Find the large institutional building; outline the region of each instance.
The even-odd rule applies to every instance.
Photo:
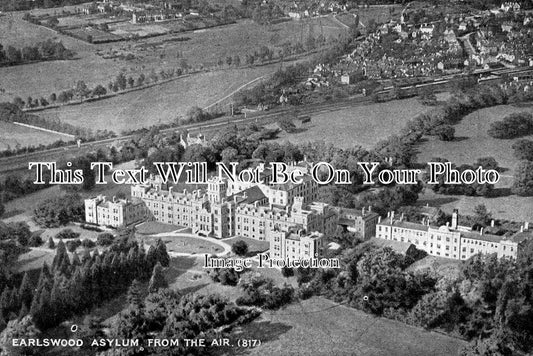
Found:
[[[99,196],[93,198],[85,199],[85,220],[86,222],[103,226],[119,227],[126,226],[139,222],[146,218],[147,212],[145,205],[141,200],[136,199],[132,200],[118,199],[114,196],[110,202],[105,196]]]
[[[310,163],[289,166],[289,170],[297,168],[304,173],[300,183],[272,184],[270,169],[264,169],[261,178],[263,183],[252,183],[234,182],[216,177],[209,179],[206,189],[175,191],[173,187],[152,178],[146,184],[131,186],[132,200],[107,200],[101,196],[85,200],[86,222],[116,227],[127,225],[145,219],[152,219],[161,222],[190,228],[194,234],[219,238],[237,236],[271,242],[271,253],[281,258],[290,257],[295,253],[302,258],[315,255],[322,244],[322,237],[332,235],[338,226],[358,234],[365,240],[375,237],[379,239],[408,243],[430,255],[465,260],[479,253],[488,254],[495,253],[499,257],[516,258],[518,249],[527,238],[531,238],[527,223],[522,227],[522,231],[511,236],[499,236],[458,225],[458,212],[454,211],[451,224],[443,226],[431,226],[428,213],[421,223],[406,222],[402,215],[398,220],[392,211],[385,220],[369,208],[359,210],[334,207],[318,201],[318,183],[309,176]]]
[[[148,184],[132,186],[131,190],[132,198],[144,201],[151,216],[157,221],[191,228],[193,233],[220,238],[232,236],[239,236],[268,241],[273,231],[287,231],[294,226],[309,232],[316,231],[328,234],[333,233],[337,225],[337,215],[335,210],[327,204],[316,202],[318,195],[318,185],[307,173],[300,184],[270,184],[271,171],[264,169],[261,178],[264,182],[259,184],[230,181],[216,177],[209,180],[205,190],[198,189],[191,192],[186,190],[179,192],[155,179],[151,180]],[[296,167],[306,174],[308,167],[304,164]]]
[[[508,237],[484,233],[483,227],[480,231],[472,231],[469,227],[458,226],[458,211],[454,210],[451,225],[436,227],[430,225],[428,218],[421,223],[406,222],[402,217],[395,219],[394,212],[390,213],[387,218],[381,221],[381,217],[376,227],[376,237],[381,239],[411,243],[418,249],[425,251],[430,255],[456,259],[465,260],[476,254],[497,254],[498,258],[507,257],[516,258],[518,249],[525,240],[532,237],[528,230],[529,226],[526,222],[520,232]]]

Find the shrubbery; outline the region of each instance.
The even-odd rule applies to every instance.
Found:
[[[524,139],[518,141],[514,143],[512,147],[514,150],[514,154],[516,158],[520,160],[524,160],[533,161],[533,141]]]
[[[526,112],[520,113],[514,113],[507,116],[501,121],[493,122],[490,126],[488,133],[491,137],[502,139],[510,139],[514,138],[521,137],[533,134],[533,115]]]
[[[271,279],[263,277],[258,273],[248,272],[243,274],[238,285],[244,292],[244,296],[240,297],[236,300],[237,305],[252,305],[269,309],[277,309],[287,304],[289,304],[295,299],[295,291],[293,287],[287,284],[282,287],[276,287]]]
[[[104,246],[112,245],[114,238],[113,234],[105,232],[100,234],[97,237],[97,245]]]

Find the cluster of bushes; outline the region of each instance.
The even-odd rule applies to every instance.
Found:
[[[18,222],[4,223],[0,222],[0,241],[4,242],[11,242],[16,244],[21,247],[38,247],[42,245],[43,241],[41,237],[43,230],[31,232],[27,223],[23,222]]]
[[[523,196],[533,196],[533,141],[524,139],[516,142],[512,147],[514,150],[514,155],[520,160],[520,162],[515,173],[515,177],[511,191],[515,194]]]
[[[53,197],[40,202],[34,210],[34,219],[37,224],[43,227],[58,227],[74,221],[82,221],[84,218],[84,204],[82,198],[77,194],[65,194],[67,195]],[[67,230],[67,235],[72,236],[70,235]],[[78,236],[70,237],[71,238],[75,238]]]
[[[517,159],[522,160],[533,161],[533,141],[531,140],[522,139],[514,143],[512,147],[514,151],[514,154]]]
[[[96,244],[100,246],[108,246],[112,244],[115,238],[113,234],[105,232],[103,233],[102,233],[97,236],[97,240]]]
[[[533,115],[527,112],[520,113],[514,113],[507,116],[501,121],[497,121],[492,123],[487,133],[492,137],[500,139],[509,139],[526,136],[533,134]]]
[[[460,183],[462,184],[445,184],[445,177],[440,176],[438,179],[438,183],[431,185],[431,189],[435,192],[440,194],[455,195],[478,196],[482,196],[489,197],[493,195],[494,189],[494,185],[490,184],[481,184],[477,182],[470,184]],[[495,159],[491,157],[477,159],[477,162],[472,165],[464,164],[457,167],[452,164],[452,169],[456,169],[460,172],[467,170],[475,171],[479,166],[486,170],[493,169],[499,172],[501,169]],[[441,158],[433,158],[432,162],[446,162],[446,160]]]
[[[237,270],[233,268],[215,268],[209,270],[208,274],[211,279],[215,282],[220,283],[224,285],[236,286],[238,283],[242,272],[235,271]]]
[[[283,306],[292,302],[295,297],[295,291],[293,287],[287,284],[282,287],[275,286],[272,279],[266,278],[255,272],[246,272],[241,277],[237,286],[243,290],[244,295],[236,300],[237,305],[257,306],[269,309],[278,309]]]
[[[211,120],[215,118],[214,115],[206,111],[199,107],[195,106],[192,106],[187,112],[185,118],[180,118],[177,120],[179,125],[184,125],[194,123],[203,122]]]
[[[51,60],[63,60],[72,58],[75,54],[71,51],[66,49],[61,42],[55,42],[50,39],[46,40],[47,41],[40,42],[33,46],[26,46],[21,49],[16,48],[12,46],[9,46],[5,48],[0,44],[0,66],[9,66],[21,64],[38,61]]]

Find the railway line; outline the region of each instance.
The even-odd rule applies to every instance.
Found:
[[[0,175],[16,171],[27,170],[29,161],[66,161],[87,152],[111,145],[115,145],[132,139],[134,135],[124,135],[119,137],[83,143],[78,148],[78,145],[72,145],[0,158]],[[505,77],[524,77],[529,78],[533,77],[533,67],[527,67],[479,70],[467,75],[449,75],[436,78],[430,78],[416,83],[406,84],[386,88],[377,93],[377,100],[389,100],[416,95],[418,91],[424,87],[432,87],[437,90],[442,90],[452,82],[470,76],[475,76],[481,84],[483,75],[492,74],[500,78]],[[178,131],[183,131],[208,133],[216,131],[229,125],[243,125],[254,122],[265,124],[272,122],[284,115],[295,115],[290,108],[277,108],[270,111],[247,115],[228,116],[222,117],[206,122],[183,125],[160,130],[164,133],[170,133]],[[357,105],[363,105],[372,102],[371,97],[353,97],[346,100],[324,104],[314,104],[296,109],[299,116],[342,110]]]
[[[10,173],[24,170],[28,170],[28,163],[39,161],[66,161],[74,158],[82,154],[101,148],[119,144],[132,139],[135,136],[132,134],[96,141],[81,143],[79,147],[76,145],[70,145],[61,147],[0,158],[0,175],[4,175]],[[179,131],[183,131],[209,133],[219,130],[230,125],[244,125],[255,122],[263,124],[267,124],[275,121],[279,118],[285,115],[295,115],[291,109],[283,108],[279,108],[271,111],[244,115],[226,116],[205,122],[184,125],[163,129],[160,131],[168,134]],[[297,115],[300,116],[313,114],[313,115],[346,109],[356,105],[364,105],[372,102],[369,97],[357,97],[346,100],[332,103],[311,105],[297,109]]]

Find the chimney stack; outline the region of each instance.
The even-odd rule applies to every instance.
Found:
[[[491,221],[491,227],[494,227],[495,226],[495,222],[493,218]]]
[[[520,229],[520,232],[524,232],[524,226],[522,225]]]
[[[404,213],[402,213],[401,216],[400,221],[403,221],[404,219]]]
[[[480,230],[480,235],[483,235],[484,230],[483,226]]]
[[[452,223],[451,228],[455,230],[457,229],[458,225],[458,209],[454,209],[452,215]]]
[[[394,219],[394,213],[395,215],[394,211],[392,211],[390,217],[391,225],[393,223]]]
[[[529,230],[529,222],[527,221],[525,222],[524,223],[524,230],[527,231]]]
[[[381,223],[381,216],[378,216],[378,224]]]
[[[369,213],[372,212],[372,207],[373,206],[369,205],[368,210]]]
[[[365,209],[363,206],[362,211],[362,215],[364,218],[365,214]]]

